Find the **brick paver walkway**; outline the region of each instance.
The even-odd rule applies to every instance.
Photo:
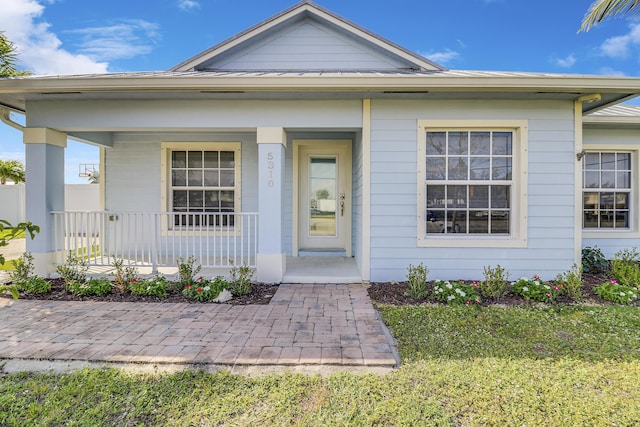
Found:
[[[224,304],[131,303],[73,302],[0,299],[0,359],[77,360],[95,362],[135,362],[163,364],[266,365],[347,365],[392,367],[398,364],[394,343],[372,305],[363,285],[298,285],[282,284],[268,305],[235,306]]]

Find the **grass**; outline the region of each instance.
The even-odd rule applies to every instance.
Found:
[[[0,239],[5,238],[10,236],[13,229],[11,228],[4,228],[0,233]],[[13,237],[11,238],[25,238],[25,231],[21,230]]]
[[[66,375],[20,374],[0,376],[0,426],[33,425],[87,425],[300,425],[366,426],[377,425],[437,426],[460,425],[470,426],[535,425],[571,426],[578,425],[640,425],[640,324],[639,307],[501,307],[383,306],[379,310],[397,340],[404,365],[389,375],[343,373],[325,377],[288,374],[259,377],[235,376],[225,372],[211,374],[196,372],[156,375],[134,374],[116,370],[86,370]]]

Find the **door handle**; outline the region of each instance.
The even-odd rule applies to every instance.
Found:
[[[341,216],[344,216],[345,198],[345,194],[343,193],[342,193],[340,195],[340,200]]]

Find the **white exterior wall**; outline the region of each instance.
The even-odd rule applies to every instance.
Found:
[[[582,247],[598,247],[608,259],[613,258],[614,254],[622,249],[636,247],[640,247],[640,203],[638,183],[639,183],[639,170],[640,130],[636,129],[584,129],[583,134],[583,150],[596,150],[611,149],[634,152],[632,163],[632,171],[631,218],[631,230],[612,233],[604,231],[583,231]]]
[[[371,165],[371,281],[405,280],[408,265],[422,262],[430,269],[430,279],[482,279],[483,266],[499,264],[510,272],[512,278],[539,274],[543,279],[552,278],[559,272],[568,270],[574,262],[574,141],[573,102],[469,101],[394,101],[372,100]],[[417,246],[417,126],[417,121],[422,119],[445,120],[528,120],[529,133],[528,138],[528,239],[526,248],[426,248]]]

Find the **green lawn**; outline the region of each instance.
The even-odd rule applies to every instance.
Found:
[[[405,425],[526,426],[640,425],[640,307],[473,308],[384,306],[379,309],[397,340],[404,365],[392,374],[382,375],[345,373],[324,377],[287,374],[257,378],[231,375],[225,372],[210,374],[198,372],[157,375],[132,374],[113,370],[89,370],[63,375],[21,374],[0,376],[0,425],[178,425],[296,425],[305,426],[328,425]]]
[[[6,228],[1,231],[0,232],[0,239],[3,238],[10,236],[13,229],[9,228]],[[25,232],[24,230],[20,230],[13,238],[25,238]]]

